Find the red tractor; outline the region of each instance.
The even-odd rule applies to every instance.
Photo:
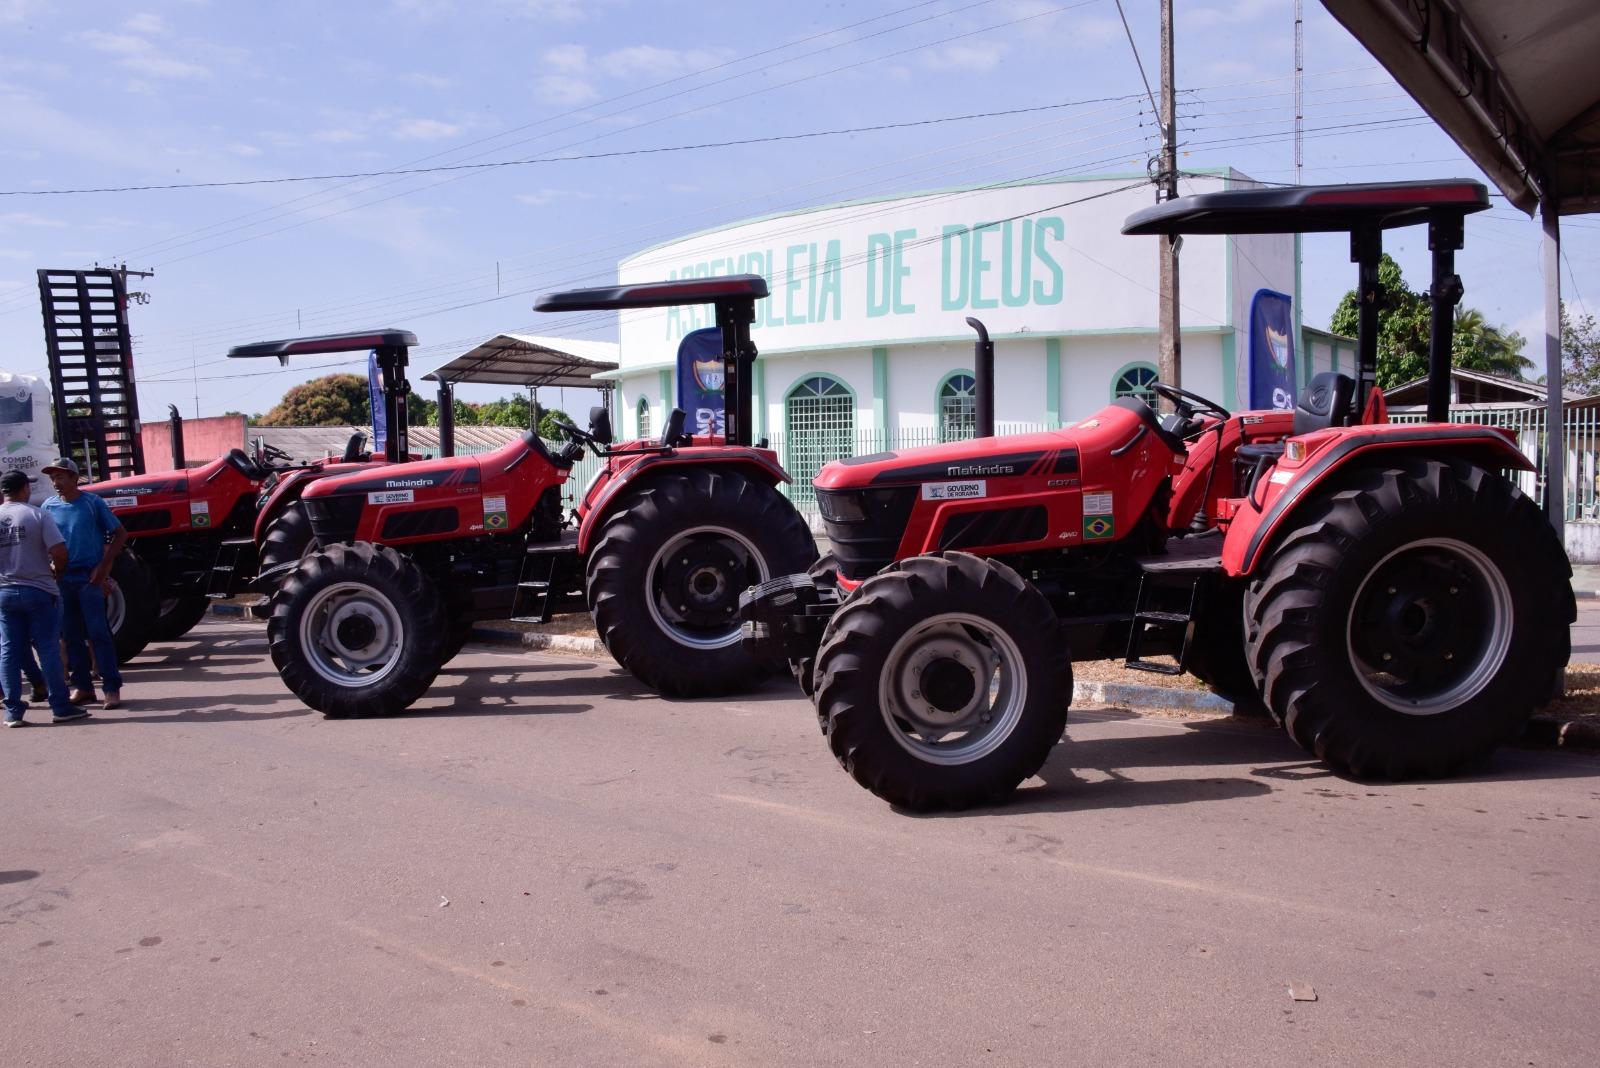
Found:
[[[683,411],[674,409],[660,438],[613,446],[607,411],[595,408],[588,431],[565,426],[570,442],[554,452],[534,433],[490,453],[407,464],[404,469],[321,478],[302,495],[319,550],[307,556],[272,596],[268,628],[270,651],[286,684],[306,703],[330,716],[393,713],[407,708],[427,690],[441,667],[463,644],[473,621],[488,618],[548,618],[553,602],[582,589],[602,640],[621,666],[664,694],[681,696],[736,692],[782,662],[745,652],[737,612],[740,593],[752,584],[805,567],[817,557],[808,526],[776,487],[787,479],[772,450],[751,441],[751,368],[757,352],[748,334],[756,300],[767,295],[766,282],[752,275],[572,291],[543,297],[535,307],[556,312],[647,308],[712,303],[723,335],[727,433],[713,438],[686,435]],[[605,466],[583,493],[572,528],[563,512],[560,489],[586,446],[605,458]],[[404,355],[387,361],[380,348],[380,365],[397,396],[405,396]]]
[[[1473,765],[1522,731],[1532,711],[1557,692],[1570,649],[1571,567],[1549,521],[1503,472],[1533,470],[1502,429],[1446,422],[1453,308],[1462,291],[1452,265],[1466,214],[1489,207],[1483,185],[1462,181],[1230,191],[1179,198],[1130,216],[1124,234],[1350,233],[1361,293],[1358,377],[1315,375],[1293,412],[1236,412],[1165,383],[1153,388],[1176,409],[1163,418],[1139,399],[1123,399],[1063,430],[897,451],[828,464],[814,481],[834,553],[827,565],[751,589],[743,600],[747,644],[755,655],[788,656],[838,761],[865,788],[908,810],[959,808],[1001,800],[1039,770],[1064,732],[1075,660],[1122,658],[1130,668],[1196,675],[1235,700],[1259,700],[1302,748],[1355,777],[1440,777]],[[1434,266],[1428,423],[1391,425],[1375,385],[1377,274],[1383,229],[1427,222]]]
[[[200,467],[108,480],[83,487],[103,498],[129,533],[128,548],[113,567],[114,593],[108,599],[108,615],[120,661],[128,661],[152,641],[171,641],[183,636],[203,617],[211,601],[234,596],[253,588],[267,594],[316,543],[299,501],[304,488],[318,478],[374,466],[357,433],[339,460],[298,464],[274,447],[259,444],[254,456],[238,448]],[[294,353],[363,351],[379,344],[413,346],[417,339],[407,332],[312,337],[295,343]],[[281,342],[235,348],[229,355],[284,355]]]

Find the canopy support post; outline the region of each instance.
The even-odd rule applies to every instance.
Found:
[[[1545,441],[1546,468],[1544,505],[1546,514],[1558,537],[1564,542],[1564,524],[1566,516],[1565,487],[1565,439],[1563,421],[1563,371],[1560,324],[1561,287],[1560,282],[1560,232],[1558,211],[1554,190],[1547,187],[1539,203],[1543,233],[1541,256],[1544,287],[1546,387],[1547,391]]]

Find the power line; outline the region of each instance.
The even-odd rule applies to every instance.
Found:
[[[1122,4],[1122,0],[1115,0],[1119,16],[1124,27],[1128,42],[1145,88],[1153,113],[1159,114],[1159,108],[1156,102],[1126,17]]]
[[[1028,107],[875,125],[721,141],[572,155],[365,172],[112,187],[42,190],[0,190],[0,196],[51,196],[222,188],[467,171],[715,149],[922,127],[948,123],[1020,115],[1137,98],[1137,93]]]

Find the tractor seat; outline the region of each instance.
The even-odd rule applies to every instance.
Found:
[[[1302,394],[1294,412],[1291,436],[1296,436],[1335,426],[1347,425],[1349,416],[1349,405],[1355,386],[1354,379],[1336,372],[1322,372],[1314,376]],[[1283,441],[1268,443],[1249,443],[1240,445],[1236,454],[1239,461],[1248,461],[1252,467],[1257,466],[1264,460],[1274,462],[1282,456],[1285,447]]]

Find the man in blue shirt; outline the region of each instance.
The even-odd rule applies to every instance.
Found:
[[[104,709],[119,708],[122,683],[115,648],[106,617],[105,595],[112,565],[127,539],[125,530],[99,495],[82,493],[79,488],[80,472],[75,462],[65,457],[42,469],[58,492],[43,503],[43,509],[54,521],[66,543],[68,567],[58,580],[63,600],[63,638],[68,654],[68,670],[74,689],[70,699],[74,705],[95,701],[88,645],[93,647],[94,661],[104,683]]]

